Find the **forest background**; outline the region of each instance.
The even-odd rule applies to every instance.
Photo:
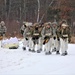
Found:
[[[55,21],[59,22],[63,19],[67,20],[68,24],[71,28],[72,40],[71,42],[75,42],[74,39],[75,41],[75,36],[74,38],[75,34],[75,0],[0,0],[0,21],[3,21],[1,20],[5,21],[5,22],[7,29],[7,34],[11,34],[13,30],[15,33],[16,31],[16,33],[19,37],[20,33],[20,29],[24,21],[28,22],[32,22],[33,23],[38,22],[43,23],[51,21],[51,22]]]

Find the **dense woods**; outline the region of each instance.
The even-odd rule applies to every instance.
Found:
[[[8,33],[14,31],[18,32],[18,33],[20,32],[20,28],[22,24],[23,21],[32,22],[32,23],[37,22],[43,22],[52,21],[52,22],[56,20],[58,22],[62,19],[66,19],[68,23],[72,28],[74,30],[71,32],[75,33],[74,29],[75,25],[75,0],[0,0],[0,21],[3,20],[5,21],[8,31]]]

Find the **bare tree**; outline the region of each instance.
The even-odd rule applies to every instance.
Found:
[[[25,21],[26,19],[26,0],[24,0],[24,11]]]
[[[6,0],[4,0],[5,8],[5,10],[6,10]],[[5,18],[7,15],[6,11],[5,12]]]
[[[39,22],[39,18],[40,6],[40,0],[37,0],[38,4],[38,11],[37,18],[37,22]]]
[[[46,11],[42,16],[39,22],[41,23],[41,21],[42,21],[44,17],[47,12],[47,8]],[[54,0],[52,0],[49,5],[48,7],[49,7],[53,4]]]
[[[11,7],[11,0],[9,0],[9,7],[8,18],[10,17]]]

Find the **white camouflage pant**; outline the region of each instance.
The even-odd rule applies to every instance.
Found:
[[[41,36],[39,39],[39,49],[42,49],[43,43],[43,38]]]
[[[37,51],[38,50],[42,49],[43,41],[41,36],[40,38],[35,40],[36,42],[36,44],[33,43],[33,50]]]
[[[36,50],[35,51],[39,50],[39,39],[35,39],[34,41],[33,39],[33,45],[32,50]]]
[[[33,44],[33,42],[31,36],[30,38],[29,36],[28,40],[24,39],[23,46],[26,47],[30,47],[28,48],[32,50]]]
[[[50,38],[50,39],[45,45],[46,52],[47,52],[51,51],[52,42],[52,38]]]
[[[57,39],[57,46],[56,51],[60,51],[60,40],[58,41]]]
[[[61,44],[61,53],[65,53],[66,50],[67,52],[68,46],[68,38],[64,39],[61,38],[60,40]]]
[[[55,41],[53,37],[52,40],[52,49],[56,48],[57,50],[58,45],[58,41],[56,37]]]
[[[29,38],[29,49],[31,49],[32,51],[33,47],[33,43],[32,38]]]

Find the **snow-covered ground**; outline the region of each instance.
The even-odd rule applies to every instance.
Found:
[[[43,51],[40,53],[32,53],[28,51],[23,51],[22,48],[22,42],[20,42],[20,46],[19,49],[9,49],[11,50],[7,49],[4,49],[0,47],[0,75],[75,75],[75,44],[69,44],[68,53],[68,55],[66,56],[57,55],[54,53],[51,55],[45,55],[44,51]]]

